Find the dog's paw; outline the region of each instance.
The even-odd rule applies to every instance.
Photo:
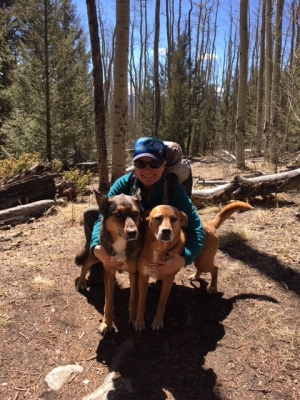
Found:
[[[99,327],[99,331],[101,335],[103,335],[107,333],[108,332],[112,331],[112,325],[109,325],[105,322],[101,322],[100,326]]]
[[[75,285],[76,289],[79,293],[81,291],[85,291],[87,290],[86,281],[87,280],[81,281],[79,277],[75,279]]]
[[[143,321],[138,321],[136,320],[134,324],[134,330],[137,332],[143,332],[141,331],[145,330],[145,322]]]
[[[135,324],[136,316],[136,312],[130,312],[129,310],[129,323],[132,323],[133,325]]]
[[[210,285],[207,287],[207,294],[210,294],[217,293],[218,289],[217,291],[217,287]]]
[[[192,281],[198,280],[200,277],[201,273],[198,273],[196,270],[196,272],[188,277],[189,280]]]
[[[157,319],[155,318],[152,323],[152,330],[162,330],[164,328],[164,324],[162,319]]]

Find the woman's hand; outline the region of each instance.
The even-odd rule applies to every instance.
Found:
[[[184,268],[185,262],[184,257],[180,256],[179,254],[175,253],[176,254],[171,254],[171,256],[170,260],[166,261],[165,263],[155,264],[149,264],[148,267],[151,272],[157,275],[159,279],[164,276],[173,275],[175,275],[183,266]]]
[[[116,261],[114,260],[114,256],[112,256],[107,252],[103,246],[99,245],[98,245],[94,247],[93,252],[95,256],[96,257],[105,265],[111,268],[115,268],[124,264],[123,262]]]

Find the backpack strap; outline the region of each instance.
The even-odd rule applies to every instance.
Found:
[[[136,194],[137,188],[137,177],[135,173],[135,171],[134,171],[131,173],[130,180],[129,195],[132,196]]]
[[[164,179],[162,184],[163,198],[163,204],[165,205],[169,205],[170,197],[171,192],[173,184],[173,174],[171,173],[167,173],[165,170],[164,175]]]
[[[173,184],[173,173],[167,173],[165,170],[163,177],[162,189],[163,195],[162,204],[167,205],[169,205],[170,197],[171,192]],[[135,171],[134,170],[131,174],[129,182],[130,182],[129,193],[130,197],[131,196],[135,195],[137,188],[137,177],[135,173]]]

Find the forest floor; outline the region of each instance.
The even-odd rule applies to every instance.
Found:
[[[275,199],[257,202],[253,211],[236,214],[219,228],[220,247],[215,260],[219,268],[219,293],[208,296],[204,290],[211,277],[202,275],[200,280],[191,284],[188,277],[194,270],[193,265],[181,270],[178,274],[167,305],[164,331],[152,332],[151,325],[159,295],[157,291],[149,289],[146,310],[146,331],[136,334],[128,322],[129,287],[127,274],[118,274],[115,296],[114,331],[102,337],[97,330],[103,314],[103,282],[92,284],[85,293],[75,291],[74,281],[81,271],[74,263],[74,256],[84,243],[82,220],[83,210],[95,202],[92,195],[58,208],[55,214],[41,217],[29,224],[18,225],[6,231],[0,231],[0,273],[0,399],[55,400],[80,400],[101,386],[111,367],[115,352],[128,338],[135,348],[123,361],[118,371],[116,381],[121,378],[129,385],[119,396],[109,395],[109,399],[134,400],[158,400],[165,399],[188,400],[261,400],[285,400],[300,399],[300,260],[299,219],[296,214],[300,207],[300,194],[281,194]],[[227,164],[203,162],[192,164],[194,178],[231,180],[236,174],[245,175]],[[60,390],[50,390],[45,381],[45,376],[56,367],[77,364],[83,367],[83,373],[72,376]],[[209,220],[218,212],[218,207],[206,207],[197,211],[203,220]],[[257,167],[270,173],[264,164]],[[92,184],[97,187],[96,179]]]

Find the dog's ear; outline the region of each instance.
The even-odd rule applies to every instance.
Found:
[[[108,196],[104,195],[98,191],[94,189],[94,192],[95,196],[100,212],[104,207],[108,199]]]
[[[136,201],[140,201],[142,200],[141,196],[141,192],[140,188],[137,188],[135,194],[134,193],[133,197]]]
[[[182,227],[186,227],[188,224],[188,218],[186,214],[184,212],[180,211],[180,223]]]
[[[149,222],[150,218],[150,214],[151,210],[148,210],[144,212],[143,215],[143,219],[145,222]]]

